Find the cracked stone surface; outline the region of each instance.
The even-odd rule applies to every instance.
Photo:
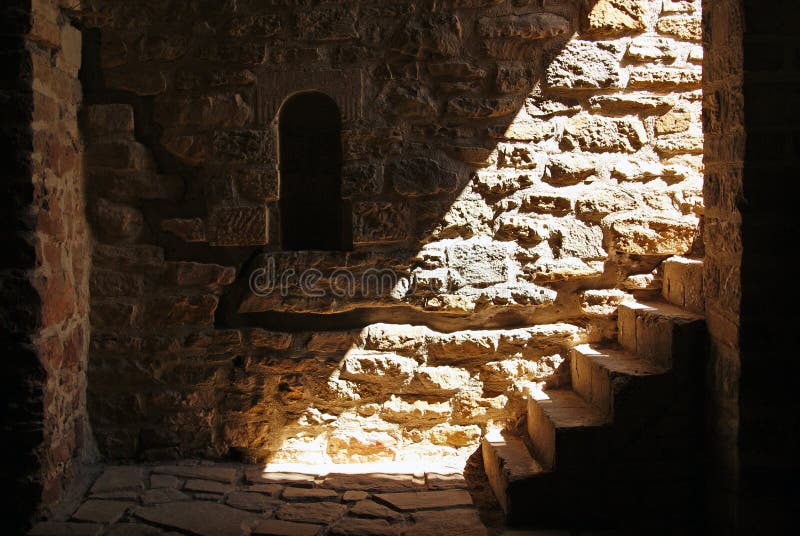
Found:
[[[418,474],[329,474],[265,473],[262,468],[240,464],[185,461],[169,465],[109,466],[101,473],[81,503],[68,518],[45,521],[36,525],[29,534],[35,536],[87,535],[107,536],[195,535],[204,536],[363,536],[432,534],[443,535],[454,534],[489,535],[471,498],[464,475]]]

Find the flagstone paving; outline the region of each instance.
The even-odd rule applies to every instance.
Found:
[[[262,468],[243,465],[188,461],[166,465],[107,466],[94,482],[83,501],[68,519],[40,523],[29,532],[33,536],[100,535],[123,536],[144,536],[189,534],[203,536],[303,536],[436,535],[485,536],[489,534],[481,520],[465,479],[461,474],[338,474],[266,473]]]

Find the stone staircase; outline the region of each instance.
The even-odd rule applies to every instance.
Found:
[[[702,376],[706,339],[702,291],[702,261],[676,257],[663,262],[663,301],[627,302],[618,307],[618,344],[612,346],[582,345],[571,350],[571,388],[546,391],[544,395],[527,400],[527,429],[486,435],[481,446],[487,477],[510,524],[537,527],[583,528],[655,526],[685,528],[691,526],[702,497],[700,458],[702,451]]]

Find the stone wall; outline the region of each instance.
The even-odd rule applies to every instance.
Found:
[[[0,7],[3,63],[12,68],[4,70],[0,83],[4,183],[2,199],[4,261],[0,273],[0,291],[5,305],[0,319],[9,367],[3,375],[3,441],[5,454],[3,479],[12,480],[10,489],[20,490],[5,500],[4,527],[13,529],[26,523],[39,504],[46,507],[58,501],[93,451],[86,409],[86,374],[89,337],[89,232],[84,218],[82,144],[76,117],[82,96],[77,74],[81,63],[81,34],[64,15],[58,2],[43,0],[27,2],[11,0]]]
[[[648,297],[659,290],[659,262],[672,254],[701,254],[698,237],[703,215],[700,2],[648,0],[550,0],[528,3],[499,0],[454,0],[443,2],[175,2],[95,0],[97,28],[86,35],[89,216],[97,237],[92,272],[91,414],[102,450],[111,457],[161,457],[193,454],[293,461],[368,461],[438,457],[460,462],[475,450],[481,432],[516,419],[525,393],[565,382],[567,349],[577,343],[614,338],[616,305],[632,295]],[[318,89],[336,100],[343,115],[343,194],[352,206],[354,250],[349,252],[292,252],[280,250],[276,118],[282,102],[293,92]],[[249,288],[274,273],[277,285],[257,294]],[[315,292],[300,292],[300,273],[313,273]]]
[[[709,483],[711,529],[716,534],[784,533],[793,530],[792,507],[798,494],[791,482],[797,473],[797,447],[796,418],[793,411],[797,368],[792,337],[796,313],[781,287],[782,278],[775,276],[786,262],[782,245],[791,243],[796,225],[792,220],[793,200],[781,178],[797,176],[797,126],[798,40],[795,29],[800,21],[800,10],[794,2],[763,3],[748,1],[707,2],[703,10],[707,59],[705,66],[706,198],[706,308],[712,340],[711,366],[708,377],[711,397],[709,466],[713,469]]]
[[[737,514],[739,398],[740,362],[739,358],[741,289],[741,233],[742,173],[745,145],[742,48],[743,20],[740,1],[706,2],[704,6],[704,39],[707,57],[704,67],[705,114],[704,118],[706,179],[704,193],[706,205],[705,236],[706,251],[704,285],[707,321],[710,334],[710,352],[708,381],[709,411],[708,417],[710,476],[710,520],[720,534],[729,533],[735,527]]]

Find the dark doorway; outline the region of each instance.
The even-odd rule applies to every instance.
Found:
[[[307,92],[295,95],[288,99],[282,108],[279,116],[281,193],[280,202],[282,245],[283,250],[351,250],[352,236],[348,206],[341,198],[341,178],[342,158],[340,113],[336,104],[329,96],[316,92]]]

